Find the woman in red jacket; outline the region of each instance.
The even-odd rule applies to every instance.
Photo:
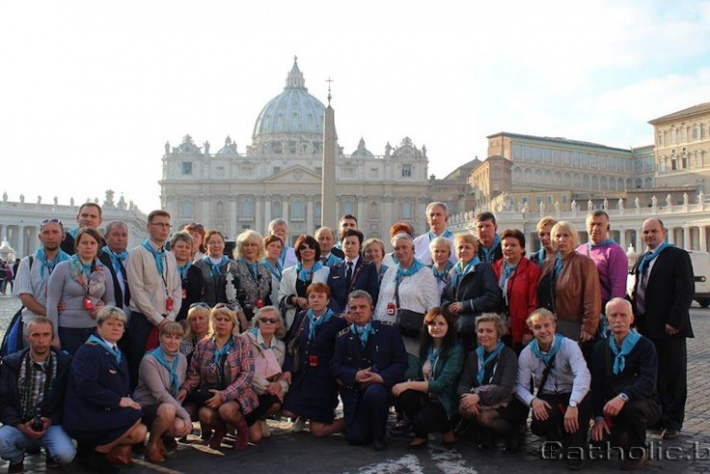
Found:
[[[512,347],[518,355],[523,347],[532,340],[532,333],[525,322],[527,318],[538,306],[537,289],[540,271],[537,266],[524,256],[525,250],[525,236],[521,231],[514,229],[507,229],[501,235],[501,245],[503,258],[495,263],[493,267],[495,274],[503,295],[503,314],[510,334],[504,339],[512,343]]]

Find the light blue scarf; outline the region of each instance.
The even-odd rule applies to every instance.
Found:
[[[214,278],[221,275],[221,267],[228,262],[228,258],[223,255],[218,263],[216,264],[212,262],[211,257],[207,256],[203,257],[203,262],[208,265],[209,265],[211,269],[209,274],[211,278]]]
[[[610,347],[615,356],[613,367],[613,373],[617,375],[623,372],[625,367],[625,356],[629,354],[633,349],[638,341],[642,337],[633,328],[627,335],[622,342],[622,345],[620,349],[617,345],[615,338],[612,336],[608,338]]]
[[[175,353],[172,363],[169,363],[166,358],[162,348],[160,346],[149,352],[158,362],[162,366],[169,372],[171,390],[170,393],[174,396],[177,394],[181,383],[177,371],[179,360],[179,351]]]
[[[614,243],[615,243],[613,239],[608,238],[603,241],[596,244],[592,243],[591,241],[587,244],[589,250],[600,247],[610,245]]]
[[[262,262],[273,276],[277,279],[276,280],[280,282],[282,277],[283,266],[279,260],[277,260],[275,269],[273,266],[268,260],[264,259]]]
[[[448,281],[449,271],[453,268],[453,264],[448,259],[444,270],[441,272],[437,269],[435,265],[432,265],[431,269],[437,281],[446,284]]]
[[[164,271],[164,267],[165,251],[161,246],[161,251],[156,251],[150,243],[148,239],[143,241],[142,246],[148,250],[154,257],[157,269],[159,275],[163,275]]]
[[[226,356],[230,349],[234,347],[234,340],[231,336],[228,341],[223,345],[221,349],[218,349],[216,345],[216,337],[212,337],[212,342],[215,346],[215,351],[213,357],[213,359],[218,368],[221,366],[222,358]]]
[[[454,283],[454,287],[458,287],[459,284],[462,278],[477,265],[481,263],[480,259],[477,256],[472,259],[469,262],[464,268],[461,261],[457,262],[454,268],[455,272]]]
[[[451,239],[453,238],[453,234],[451,231],[447,230],[443,233],[441,235],[437,235],[432,231],[430,230],[427,234],[430,242],[436,238],[438,237],[442,237],[447,239]]]
[[[326,313],[317,318],[315,316],[312,309],[308,309],[307,316],[309,321],[309,325],[308,340],[312,342],[315,338],[317,325],[318,326],[325,323],[329,321],[333,315],[332,309],[327,309]]]
[[[360,338],[361,344],[364,349],[368,341],[369,335],[374,335],[375,333],[374,328],[373,330],[372,325],[369,321],[365,326],[358,326],[353,323],[350,327],[351,331]]]
[[[537,358],[543,362],[546,366],[550,364],[551,361],[554,357],[561,347],[563,339],[563,335],[555,334],[553,339],[553,343],[551,349],[547,354],[543,354],[539,347],[537,339],[533,339],[533,340],[530,344],[531,350],[535,356]]]
[[[35,256],[41,263],[40,274],[41,277],[44,277],[44,272],[46,268],[50,275],[57,264],[61,262],[69,260],[69,255],[60,249],[57,254],[53,261],[49,261],[46,257],[46,255],[43,248],[41,248],[36,251]]]
[[[243,257],[241,257],[239,261],[246,265],[250,272],[254,280],[258,280],[258,262],[254,262],[254,263],[249,262]]]
[[[491,264],[493,263],[494,255],[496,249],[499,245],[501,240],[499,235],[495,233],[494,241],[490,248],[487,248],[481,244],[479,249],[483,252],[484,258],[484,262]]]
[[[330,253],[323,263],[323,265],[330,268],[331,267],[343,261],[344,260],[336,256],[332,253]]]
[[[673,246],[665,241],[657,247],[651,254],[645,254],[641,259],[638,266],[637,274],[642,275],[644,271],[646,265],[650,264],[650,262],[654,260],[665,248]]]
[[[557,278],[561,273],[563,269],[563,258],[560,252],[556,252],[555,257],[554,267],[553,269],[552,278],[553,280]]]
[[[120,364],[122,359],[122,355],[117,346],[115,351],[108,343],[98,336],[91,334],[87,340],[87,342],[93,342],[97,343],[103,347],[107,352],[115,357],[117,364],[121,365]]]
[[[479,386],[483,385],[483,381],[485,373],[486,366],[492,361],[497,359],[499,355],[505,346],[503,342],[499,341],[498,342],[494,350],[486,357],[485,354],[484,347],[479,345],[476,349],[476,352],[478,360],[478,366],[477,379]]]
[[[183,280],[187,277],[188,271],[192,264],[193,263],[189,261],[184,265],[180,266],[177,266],[177,269],[180,275],[181,279],[182,280]]]
[[[513,273],[516,271],[519,264],[512,266],[508,265],[504,259],[502,266],[502,270],[501,275],[499,282],[499,286],[504,294],[507,294],[507,284]]]
[[[109,246],[104,246],[101,251],[109,256],[113,266],[114,270],[117,275],[122,275],[121,266],[119,261],[125,261],[129,253],[125,250],[121,252],[117,253],[112,252],[108,247]]]
[[[422,262],[415,258],[412,264],[409,269],[403,269],[399,264],[395,278],[397,282],[401,281],[403,277],[407,277],[411,276],[415,274],[420,270],[426,266]]]
[[[539,263],[543,263],[546,259],[546,251],[545,247],[541,247],[540,250],[534,255],[537,255],[537,259]]]
[[[317,260],[312,266],[311,270],[307,270],[303,269],[302,263],[300,261],[296,266],[296,270],[300,280],[305,283],[312,281],[313,274],[322,268],[322,264]]]

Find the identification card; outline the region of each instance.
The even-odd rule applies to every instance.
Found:
[[[308,365],[311,367],[318,367],[319,364],[318,355],[308,355]]]
[[[182,298],[184,301],[187,297],[187,292],[185,288],[183,288],[182,291]]]
[[[85,296],[83,300],[83,306],[85,310],[90,311],[94,310],[95,308],[93,303],[90,297],[89,296]]]
[[[172,311],[174,306],[174,303],[172,297],[168,297],[167,299],[166,297],[165,306],[167,311]]]
[[[258,309],[262,308],[265,305],[263,300],[259,298],[258,297],[255,301],[255,307]]]
[[[391,302],[387,304],[386,310],[386,314],[389,316],[395,316],[396,314],[396,304],[393,302]]]

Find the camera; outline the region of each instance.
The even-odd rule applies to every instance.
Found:
[[[31,429],[36,432],[40,432],[43,431],[44,426],[41,413],[41,410],[38,406],[35,410],[35,415],[33,418]]]

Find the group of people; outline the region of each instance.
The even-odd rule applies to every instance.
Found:
[[[9,260],[5,261],[0,258],[0,294],[6,295],[8,287],[11,294],[13,290],[14,280],[20,260],[21,259],[16,259],[15,263]]]
[[[79,209],[77,229],[66,232],[58,218],[41,221],[40,249],[19,264],[15,293],[23,302],[28,348],[3,360],[0,388],[0,457],[10,461],[10,472],[22,472],[23,450],[31,446],[45,446],[48,465],[72,461],[74,437],[84,461],[99,469],[131,462],[131,446],[143,442],[150,431],[144,454],[149,461],[163,462],[167,450],[199,421],[203,440],[216,450],[233,430],[237,450],[270,435],[266,417],[279,414],[292,418],[294,431],[308,430],[317,437],[343,432],[348,443],[386,449],[388,411],[394,405],[398,418],[390,433],[413,433],[411,449],[427,446],[431,432],[439,432],[443,446],[455,444],[457,434],[471,433],[482,450],[501,442],[506,450],[518,450],[531,411],[531,431],[559,444],[572,470],[584,467],[584,457],[569,454],[585,447],[592,418],[591,441],[617,443],[628,455],[622,467],[634,470],[648,463],[648,456],[630,454],[644,446],[647,427],[658,427],[666,440],[677,436],[682,426],[687,392],[685,340],[692,335],[688,311],[694,287],[689,254],[666,243],[662,221],[648,218],[641,229],[648,251],[635,266],[636,282],[631,296],[626,294],[628,261],[623,249],[610,238],[609,215],[603,211],[591,212],[587,219],[588,242],[580,245],[578,231],[568,222],[545,217],[536,226],[542,249],[527,258],[525,234],[514,228],[499,233],[494,214],[485,211],[476,217],[476,232],[453,234],[446,228],[449,215],[446,203],[434,202],[425,209],[430,231],[417,237],[408,222],[396,222],[390,229],[391,254],[379,238],[365,239],[354,215],[341,216],[337,232],[322,226],[313,236],[302,234],[289,247],[287,222],[279,218],[270,223],[265,237],[250,229],[238,235],[233,255],[225,255],[225,235],[195,223],[171,235],[170,214],[161,210],[149,213],[147,227],[149,238],[128,252],[126,224],[111,221],[100,235],[101,207],[89,201]],[[345,417],[335,417],[339,399]]]

